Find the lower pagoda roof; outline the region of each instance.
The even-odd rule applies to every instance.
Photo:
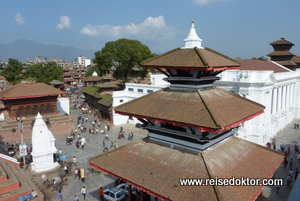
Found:
[[[212,132],[220,132],[231,129],[248,120],[262,113],[265,107],[262,105],[250,100],[237,95],[231,92],[215,87],[216,88],[204,89],[178,89],[166,88],[146,95],[123,104],[115,108],[115,112],[124,115],[131,116],[161,123],[169,123],[178,126],[187,126],[194,127],[201,131]]]
[[[139,140],[89,159],[89,166],[111,175],[143,191],[160,199],[165,200],[179,201],[186,200],[212,200],[230,200],[234,201],[247,200],[255,200],[261,192],[263,187],[262,185],[253,186],[219,185],[195,185],[181,186],[179,180],[188,178],[193,179],[237,178],[252,178],[259,179],[270,178],[283,160],[283,155],[275,151],[270,149],[237,137],[230,137],[230,138],[207,150],[196,154],[181,149],[171,148],[162,144],[155,143],[147,138]]]

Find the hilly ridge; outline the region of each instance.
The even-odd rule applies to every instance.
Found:
[[[6,61],[10,58],[18,59],[20,61],[24,61],[28,58],[34,59],[36,57],[40,56],[44,59],[46,58],[50,60],[55,57],[58,59],[66,61],[73,61],[79,56],[83,56],[89,59],[93,58],[96,51],[90,50],[83,50],[76,48],[68,46],[63,46],[51,44],[42,44],[28,40],[20,39],[12,43],[6,44],[0,44],[0,60]]]

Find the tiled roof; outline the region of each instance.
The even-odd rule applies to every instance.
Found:
[[[247,200],[253,200],[253,197],[257,196],[261,190],[262,186],[213,186],[209,185],[199,186],[181,186],[179,182],[179,178],[203,179],[210,178],[215,179],[216,177],[221,178],[243,177],[256,178],[270,178],[283,159],[283,155],[264,147],[236,137],[231,137],[208,150],[199,154],[193,154],[189,153],[157,144],[147,139],[139,140],[121,147],[89,159],[89,165],[102,171],[106,172],[115,177],[121,179],[134,186],[152,195],[169,200],[177,201],[188,200],[213,200],[230,200],[234,201]]]
[[[277,63],[283,66],[295,66],[298,64],[292,61],[274,61]]]
[[[64,82],[58,80],[54,80],[50,82],[49,83],[49,84],[58,85],[64,84]]]
[[[18,84],[14,86],[0,92],[0,98],[6,100],[13,99],[28,98],[39,97],[52,96],[56,96],[60,94],[62,95],[66,95],[65,92],[62,91],[44,83],[36,83],[34,84]]]
[[[85,78],[84,81],[87,82],[95,82],[100,81],[100,77],[96,76],[89,76]]]
[[[280,39],[282,40],[273,41],[275,42],[270,43],[270,45],[282,45],[284,44],[295,45],[289,41],[288,41],[283,38]]]
[[[300,57],[295,55],[291,60],[291,61],[296,63],[300,63]]]
[[[241,70],[247,70],[260,71],[260,70],[264,71],[268,71],[270,70],[276,72],[274,73],[284,72],[288,72],[292,71],[288,69],[283,66],[281,66],[277,64],[276,63],[271,61],[253,60],[238,60],[241,64]]]
[[[110,94],[105,94],[102,99],[99,100],[98,103],[107,107],[109,107],[112,103],[113,102],[112,95]]]
[[[158,56],[145,61],[142,65],[142,67],[151,68],[186,68],[195,69],[197,68],[203,70],[211,70],[211,68],[224,68],[226,69],[239,68],[239,64],[237,61],[230,58],[222,54],[208,48],[200,49],[196,47],[192,49],[182,49],[178,48],[165,53]]]
[[[218,177],[219,178],[232,178],[233,176],[236,178],[260,178],[260,179],[273,177],[272,176],[283,160],[283,155],[273,150],[237,137],[232,137],[204,152],[203,151],[203,156],[212,178]],[[243,200],[254,200],[260,193],[262,186],[217,186],[217,191],[220,192],[221,196],[224,200],[238,201]]]
[[[218,88],[202,90],[183,90],[166,88],[152,93],[123,104],[115,108],[115,111],[120,114],[153,120],[159,122],[168,123],[191,126],[191,127],[195,127],[200,130],[218,132],[232,128],[236,126],[244,121],[262,113],[265,107],[264,106],[252,101],[241,97],[231,92]]]
[[[89,95],[93,96],[97,98],[99,98],[102,96],[98,93],[99,89],[98,87],[86,87],[82,89],[82,93],[83,92]]]
[[[294,55],[294,54],[288,51],[276,51],[272,52],[266,55],[269,56],[289,56]]]
[[[111,82],[106,82],[102,84],[100,84],[96,85],[100,88],[117,88],[119,87],[115,84]]]

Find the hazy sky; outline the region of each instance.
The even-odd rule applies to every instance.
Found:
[[[184,46],[183,40],[187,37],[192,20],[195,20],[195,27],[198,35],[202,40],[202,46],[208,47],[233,58],[240,57],[246,59],[263,56],[273,51],[269,43],[278,40],[283,36],[295,45],[290,52],[300,56],[300,30],[299,26],[300,16],[300,0],[147,0],[53,0],[49,1],[43,0],[12,0],[1,2],[0,22],[0,43],[10,43],[20,39],[26,39],[45,44],[56,44],[75,47],[84,49],[101,50],[107,41],[114,41],[120,38],[125,38],[138,40],[149,47],[153,53],[160,54],[178,47]]]

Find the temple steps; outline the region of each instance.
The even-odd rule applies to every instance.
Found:
[[[35,198],[31,200],[35,201],[43,201],[45,200],[45,196],[43,194],[38,188],[25,173],[23,169],[20,168],[18,163],[15,163],[11,161],[5,160],[3,159],[5,158],[0,157],[0,200],[3,201],[7,201],[18,200],[18,197],[21,196],[32,193],[35,190],[38,196]]]
[[[64,115],[60,114],[55,114],[51,115],[43,116],[44,121],[46,121],[46,119],[49,119],[50,124],[47,126],[49,127],[63,124],[67,124],[71,122],[72,122],[72,118],[69,116]],[[0,134],[6,133],[8,132],[12,132],[13,128],[16,131],[18,131],[18,126],[19,122],[15,119],[7,118],[6,121],[2,122],[0,122]],[[30,129],[32,128],[32,121],[35,120],[35,117],[28,117],[23,120],[23,130]]]

